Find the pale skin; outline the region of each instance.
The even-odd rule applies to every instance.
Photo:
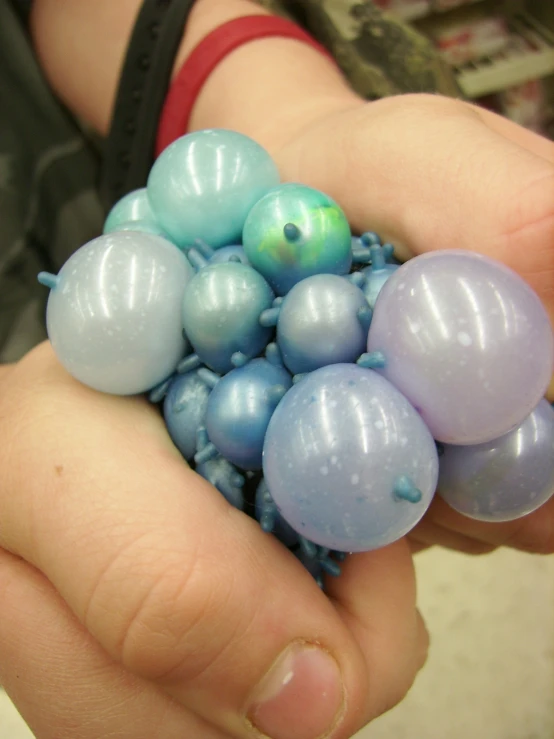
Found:
[[[493,525],[463,519],[437,500],[411,537],[378,551],[348,558],[342,577],[329,583],[327,599],[291,555],[187,468],[171,443],[156,412],[141,400],[102,396],[70,379],[45,344],[14,365],[0,368],[0,679],[39,739],[93,739],[108,735],[124,739],[259,737],[246,717],[256,686],[286,646],[299,641],[321,645],[340,664],[345,698],[336,720],[309,701],[289,703],[288,739],[324,736],[345,739],[403,697],[425,660],[428,636],[417,611],[412,549],[435,544],[479,554],[503,545],[539,553],[554,552],[554,501],[519,522]],[[192,128],[227,127],[252,135],[274,155],[284,180],[301,181],[324,190],[342,204],[355,230],[376,229],[407,255],[452,246],[486,253],[515,268],[536,290],[554,319],[554,144],[469,104],[433,96],[411,95],[368,104],[357,98],[330,62],[299,42],[270,38],[244,46],[228,57],[210,77],[193,110]],[[61,100],[103,134],[108,127],[122,57],[139,1],[35,0],[32,27],[37,52],[47,76]],[[231,17],[264,12],[246,0],[198,0],[189,22],[176,67],[205,32]]]

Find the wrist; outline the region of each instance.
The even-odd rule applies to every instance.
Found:
[[[327,56],[303,41],[276,35],[249,40],[237,46],[215,66],[204,83],[194,103],[189,120],[188,131],[210,128],[227,128],[241,132],[252,137],[274,154],[301,131],[321,119],[344,109],[362,105],[363,101],[348,85],[336,64]],[[237,18],[256,15],[271,15],[255,3],[245,1],[233,3],[233,12],[229,5],[225,14],[221,12],[222,0],[205,0],[198,4],[179,57],[177,71],[198,43],[216,29]]]

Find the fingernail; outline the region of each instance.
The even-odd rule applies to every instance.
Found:
[[[322,648],[302,642],[291,644],[280,656],[255,690],[247,714],[248,721],[262,734],[273,739],[317,739],[328,736],[341,720],[344,710],[344,693],[340,669],[335,659]]]

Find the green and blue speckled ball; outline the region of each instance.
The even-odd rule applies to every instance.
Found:
[[[288,183],[273,188],[254,205],[247,217],[243,231],[243,246],[248,259],[252,266],[265,277],[277,294],[284,295],[297,283],[307,277],[318,274],[347,274],[351,266],[351,232],[346,216],[338,204],[328,196],[318,190],[295,183]]]

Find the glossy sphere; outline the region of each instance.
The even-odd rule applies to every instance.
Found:
[[[242,510],[244,506],[244,497],[242,488],[244,481],[233,466],[228,461],[221,457],[208,461],[196,466],[196,472],[210,483],[226,498],[227,502],[236,508]]]
[[[165,421],[170,437],[185,459],[189,461],[193,459],[196,449],[197,438],[196,434],[199,427],[203,425],[210,391],[209,387],[199,378],[196,370],[175,377],[172,381],[166,395],[163,408]]]
[[[157,224],[148,199],[146,188],[140,188],[129,193],[122,198],[113,206],[108,215],[104,224],[103,232],[108,233],[121,229],[121,225],[136,221],[144,222],[160,228],[159,224]]]
[[[274,398],[271,394],[272,387],[280,387],[285,390],[291,387],[292,379],[289,373],[283,368],[275,366],[265,359],[254,359],[242,367],[233,370],[219,380],[212,391],[208,400],[205,425],[211,442],[228,461],[245,470],[257,470],[262,468],[262,454],[264,438],[270,418],[280,398]]]
[[[525,515],[537,509],[554,494],[554,410],[546,400],[541,400],[538,406],[523,422],[520,426],[497,440],[474,446],[455,446],[445,445],[444,452],[439,461],[439,490],[442,497],[457,511],[471,518],[486,521],[510,521]]]
[[[384,546],[406,534],[424,514],[434,494],[439,469],[435,443],[419,416],[402,395],[376,372],[351,364],[340,364],[315,370],[300,381],[286,394],[273,415],[266,435],[263,466],[266,483],[280,512],[293,528],[314,543],[340,551],[364,551]],[[393,492],[398,476],[409,476],[422,495],[419,502],[398,499]]]
[[[266,281],[252,268],[237,262],[228,262],[208,265],[196,274],[188,286],[183,302],[182,315],[185,332],[201,361],[217,372],[224,373],[233,368],[231,358],[234,352],[241,352],[248,357],[254,357],[264,348],[270,339],[271,329],[262,327],[259,322],[260,313],[271,306],[274,295]]]
[[[197,238],[216,248],[239,241],[247,214],[256,201],[279,182],[277,167],[267,152],[253,140],[236,132],[215,129],[196,132],[182,137],[173,143],[158,157],[151,170],[147,185],[148,194],[154,213],[162,226],[180,247],[191,246]]]
[[[277,326],[277,342],[282,354],[283,362],[294,374],[308,372],[326,365],[354,361],[365,351],[367,339],[370,313],[363,292],[344,278],[336,275],[315,275],[304,280],[293,287],[283,300]],[[358,311],[365,311],[365,318],[359,320]]]
[[[518,424],[532,411],[546,391],[553,369],[553,336],[548,317],[538,297],[524,281],[512,271],[494,260],[473,253],[458,251],[443,251],[416,257],[400,267],[384,286],[376,304],[368,338],[368,351],[382,351],[388,364],[380,371],[417,407],[436,440],[453,444],[471,444],[484,442],[499,437]]]
[[[171,374],[187,349],[182,334],[180,308],[187,286],[193,275],[192,268],[181,251],[163,238],[141,233],[115,232],[100,237],[86,244],[70,257],[59,273],[57,286],[50,292],[47,310],[47,328],[55,353],[68,372],[85,384],[104,392],[124,395],[145,392],[161,382]]]
[[[250,262],[268,281],[279,295],[284,295],[300,280],[319,273],[347,274],[351,265],[351,232],[343,211],[331,198],[317,190],[299,184],[289,183],[275,188],[259,201],[251,210],[246,220],[243,233],[243,246]]]

